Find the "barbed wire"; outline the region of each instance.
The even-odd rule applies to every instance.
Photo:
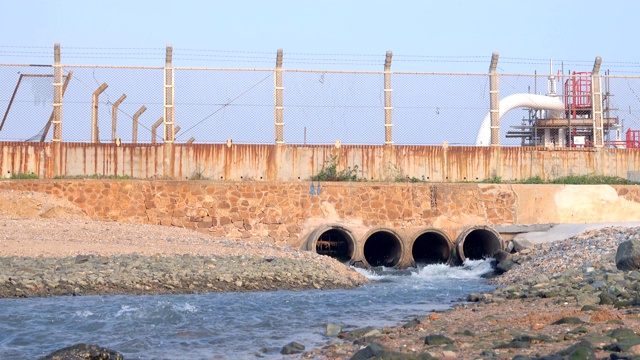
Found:
[[[92,47],[62,46],[62,56],[66,59],[99,59],[122,60],[164,60],[166,48],[144,47]],[[272,63],[275,59],[276,51],[256,51],[212,49],[176,48],[174,52],[174,60],[184,61],[240,62],[245,63]],[[285,52],[283,61],[287,64],[319,65],[381,66],[384,62],[385,54],[331,53],[297,52]],[[401,63],[479,63],[488,62],[490,57],[486,55],[434,55],[412,54],[393,54],[393,61]],[[547,65],[551,61],[556,64],[562,64],[566,66],[589,66],[593,64],[593,60],[568,59],[548,59],[528,57],[512,57],[506,56],[500,58],[499,63],[513,65]],[[52,51],[44,51],[44,49],[52,50],[47,46],[30,46],[0,45],[0,57],[26,57],[39,58],[52,57]],[[602,66],[614,69],[629,69],[640,68],[640,62],[630,61],[613,61],[604,60]]]

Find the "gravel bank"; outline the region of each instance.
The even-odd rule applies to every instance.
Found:
[[[332,258],[254,239],[236,241],[218,238],[179,228],[132,224],[110,223],[78,219],[0,218],[0,297],[20,297],[60,295],[193,293],[221,291],[256,291],[286,289],[290,290],[351,288],[369,282],[365,277]]]

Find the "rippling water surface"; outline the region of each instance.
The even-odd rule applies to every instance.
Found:
[[[238,293],[217,293],[189,295],[52,297],[48,298],[0,299],[0,359],[17,359],[38,358],[60,348],[78,343],[96,344],[121,352],[126,359],[232,359],[281,358],[279,351],[282,346],[292,341],[300,342],[309,349],[328,340],[323,333],[327,323],[358,327],[368,326],[383,327],[450,307],[454,301],[472,292],[486,291],[491,289],[481,275],[491,271],[488,261],[470,261],[460,268],[443,265],[431,265],[409,270],[396,270],[384,269],[364,272],[373,282],[358,289],[322,291],[318,290],[297,292],[289,291]]]

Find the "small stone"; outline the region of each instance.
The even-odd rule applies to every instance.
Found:
[[[343,327],[342,325],[332,324],[327,324],[326,326],[325,335],[329,337],[333,337],[338,336],[338,334],[342,331]]]
[[[294,341],[286,345],[281,349],[280,353],[286,355],[296,354],[300,353],[305,350],[305,346],[302,344]]]
[[[577,317],[564,317],[552,323],[552,325],[569,324],[583,324],[584,322],[583,320]]]
[[[428,345],[435,345],[452,344],[453,340],[443,335],[437,334],[433,334],[435,335],[427,335],[425,338],[425,344]]]
[[[456,358],[457,356],[457,354],[455,352],[446,350],[444,351],[443,352],[443,358]]]

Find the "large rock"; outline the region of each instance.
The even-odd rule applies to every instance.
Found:
[[[625,271],[640,269],[640,239],[632,239],[623,242],[619,245],[617,251],[615,260],[617,269]]]
[[[513,245],[513,249],[515,252],[519,252],[534,245],[532,242],[525,238],[519,237],[515,237],[512,241]]]
[[[95,345],[83,344],[81,343],[57,350],[44,357],[43,360],[123,360],[124,358],[120,353]]]
[[[294,341],[284,346],[281,350],[281,354],[288,355],[296,354],[300,353],[305,350],[305,346],[302,344]]]

